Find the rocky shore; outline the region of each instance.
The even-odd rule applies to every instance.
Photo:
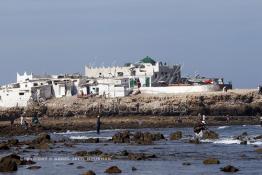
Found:
[[[262,96],[258,94],[256,90],[233,90],[226,93],[221,92],[199,93],[172,95],[141,95],[120,98],[116,99],[107,99],[96,97],[87,99],[74,97],[66,97],[58,99],[54,99],[47,101],[41,105],[37,104],[24,109],[18,108],[4,109],[0,109],[0,119],[1,135],[10,134],[23,134],[24,130],[14,125],[17,129],[10,128],[10,120],[15,120],[15,125],[19,123],[19,117],[22,115],[29,120],[34,116],[38,116],[42,125],[28,130],[26,132],[58,131],[75,130],[90,130],[95,129],[96,115],[102,115],[103,129],[124,128],[142,128],[177,127],[192,126],[199,120],[198,113],[204,114],[208,116],[208,121],[209,125],[217,125],[252,124],[259,124],[259,117],[262,112]]]

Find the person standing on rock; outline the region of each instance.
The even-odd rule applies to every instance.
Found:
[[[260,117],[260,125],[262,128],[262,117]]]
[[[101,122],[100,118],[101,119],[100,115],[99,114],[97,117],[97,121],[96,126],[98,136],[100,134]]]
[[[203,120],[194,127],[195,139],[200,140],[203,136],[203,131],[208,129],[206,127],[206,122]]]

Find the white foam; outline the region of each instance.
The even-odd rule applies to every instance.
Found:
[[[204,140],[200,140],[203,142],[217,144],[223,144],[227,145],[234,144],[241,144],[241,141],[233,138],[221,138],[223,139],[213,140],[208,140],[210,139]],[[261,145],[262,143],[262,141],[247,141],[247,144],[250,145]]]
[[[70,139],[75,140],[81,140],[94,139],[98,139],[96,138],[101,139],[108,139],[106,140],[111,139],[113,138],[111,137],[95,137],[81,136],[73,136],[69,137]]]
[[[55,132],[53,133],[59,135],[64,135],[77,134],[92,133],[96,133],[97,131],[96,130],[86,131],[73,131],[67,130],[69,131],[59,133]],[[110,129],[106,130],[101,130],[101,132],[109,132],[120,131],[123,129]]]
[[[218,129],[225,129],[230,127],[228,126],[222,126],[218,127]]]

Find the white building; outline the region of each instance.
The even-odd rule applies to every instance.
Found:
[[[0,87],[0,107],[26,107],[31,100],[36,101],[46,100],[53,97],[57,98],[76,95],[78,94],[79,89],[80,75],[37,75],[24,73],[23,75],[17,74],[17,83],[12,84]]]
[[[80,94],[83,96],[92,95],[96,95],[103,96],[107,98],[122,97],[126,96],[130,93],[131,89],[129,87],[129,79],[127,78],[98,78],[96,79],[88,79],[88,81],[87,83],[83,83],[80,87]]]
[[[155,62],[152,58],[148,57],[143,58],[139,63],[135,64],[127,64],[124,66],[120,67],[116,66],[112,67],[94,67],[86,66],[85,69],[85,76],[89,77],[90,78],[129,78],[129,83],[131,88],[135,86],[137,81],[139,81],[140,82],[142,87],[158,86],[162,83],[170,84],[174,84],[180,81],[181,75],[181,66],[179,65],[174,65],[170,66],[166,65],[166,63],[159,62]]]
[[[30,101],[30,100],[37,101],[44,100],[48,99],[52,97],[52,86],[43,82],[42,83],[42,84],[37,86],[35,82],[24,82],[22,83],[18,83],[7,85],[3,87],[0,88],[0,106],[3,107],[26,107]]]

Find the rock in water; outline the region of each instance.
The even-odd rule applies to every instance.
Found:
[[[188,143],[193,144],[201,144],[200,140],[198,139],[193,139],[188,141],[190,142]]]
[[[211,139],[211,140],[215,139],[219,139],[219,135],[215,132],[213,131],[211,131],[207,130],[209,131],[204,131],[203,135],[203,139]]]
[[[18,144],[19,142],[19,140],[17,139],[10,139],[12,140],[8,140],[8,144],[10,145],[14,145],[13,146]]]
[[[220,164],[220,161],[216,159],[212,158],[210,158],[205,160],[204,159],[203,164],[207,165],[216,164]]]
[[[89,171],[83,174],[84,175],[96,175],[96,173],[90,170]]]
[[[181,131],[177,131],[177,132],[171,134],[170,136],[170,140],[180,140],[182,137],[182,132]]]
[[[125,131],[123,132],[119,132],[115,134],[112,138],[113,142],[116,143],[130,143],[130,136],[131,136],[129,131]]]
[[[79,151],[77,152],[73,155],[80,157],[84,157],[88,155],[88,152],[86,151]]]
[[[17,166],[16,159],[12,158],[12,155],[11,155],[9,156],[8,156],[1,158],[0,163],[0,172],[10,172],[17,171]],[[20,162],[20,158],[19,156],[19,160]]]
[[[256,140],[262,139],[262,135],[260,135],[254,138]]]
[[[132,167],[132,171],[137,171],[137,168],[136,167]]]
[[[229,172],[233,173],[234,172],[238,172],[239,170],[239,169],[233,166],[229,165],[223,168],[221,168],[221,171],[225,172]]]
[[[8,145],[9,144],[3,143],[1,143],[0,146],[0,150],[9,150],[10,149]]]
[[[262,153],[262,148],[259,148],[255,150],[257,153]]]
[[[32,170],[37,170],[41,168],[41,166],[30,166],[32,167],[28,167],[27,169]]]
[[[105,173],[112,174],[118,174],[123,172],[116,166],[113,166],[109,168],[105,171]]]
[[[33,143],[37,144],[50,143],[51,142],[51,138],[50,135],[49,135],[46,133],[42,133],[40,134],[39,134],[37,138],[34,140],[33,139]]]

